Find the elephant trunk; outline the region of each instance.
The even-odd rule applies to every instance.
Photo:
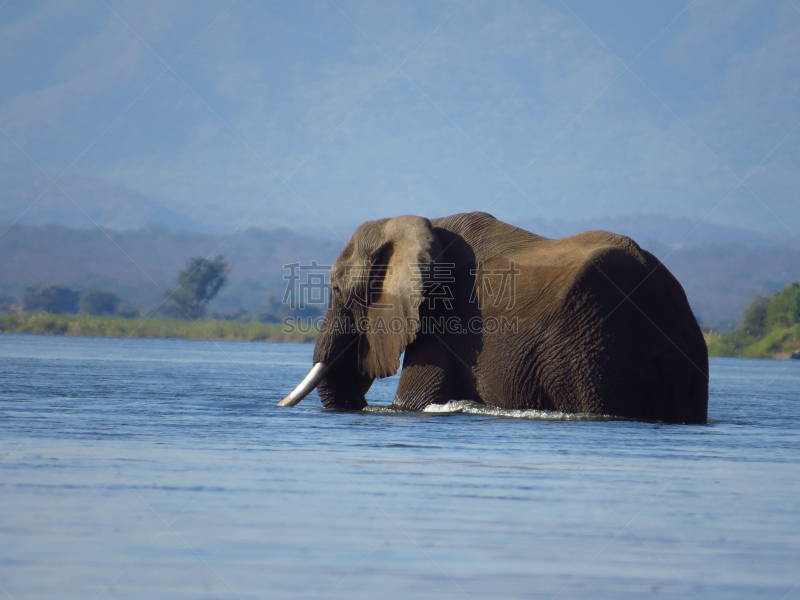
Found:
[[[372,383],[373,379],[363,376],[358,370],[358,337],[353,330],[339,331],[336,326],[330,324],[334,321],[335,311],[329,311],[320,331],[314,353],[314,366],[298,387],[279,403],[279,406],[294,406],[316,388],[325,407],[341,410],[360,410],[367,406],[365,395]]]
[[[325,407],[341,410],[360,410],[367,406],[365,395],[371,385],[373,380],[362,375],[358,368],[358,357],[359,337],[352,333],[347,334],[335,333],[323,329],[318,338],[314,356],[314,362],[327,365],[318,384],[317,390]]]

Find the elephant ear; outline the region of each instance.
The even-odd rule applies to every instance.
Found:
[[[359,342],[359,371],[369,378],[381,378],[395,374],[400,366],[400,358],[406,346],[413,341],[420,326],[419,308],[424,299],[423,288],[432,271],[433,260],[439,256],[441,248],[429,220],[421,217],[404,216],[391,219],[384,225],[383,240],[369,258],[368,290],[366,296],[366,318]]]

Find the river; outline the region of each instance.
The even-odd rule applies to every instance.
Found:
[[[748,598],[800,599],[800,361],[712,359],[709,425],[686,426],[483,410],[461,402],[436,413],[394,413],[379,409],[391,403],[398,377],[377,381],[367,397],[374,410],[353,415],[324,411],[315,393],[293,409],[275,406],[309,370],[313,345],[297,344],[95,338],[0,334],[0,596],[20,600],[32,598],[384,598]]]

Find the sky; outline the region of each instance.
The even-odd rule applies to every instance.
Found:
[[[96,0],[0,0],[0,221],[135,228],[156,220],[174,228],[229,232],[254,227],[287,227],[345,239],[361,221],[402,214],[434,217],[479,209],[522,226],[637,216],[686,220],[688,241],[699,222],[800,239],[800,0],[525,1],[444,0],[436,2]]]

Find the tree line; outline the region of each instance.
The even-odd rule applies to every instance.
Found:
[[[201,257],[193,257],[188,260],[185,268],[178,273],[175,288],[164,293],[164,299],[161,305],[150,313],[168,317],[195,320],[205,315],[207,306],[224,286],[227,282],[230,268],[221,254],[214,261]],[[87,314],[101,316],[139,317],[142,311],[126,302],[117,294],[109,290],[96,289],[80,292],[67,286],[55,284],[36,287],[29,287],[22,300],[22,310],[27,313],[45,312],[53,314]],[[0,310],[5,309],[6,313],[11,309],[13,298],[3,297],[0,301]]]

